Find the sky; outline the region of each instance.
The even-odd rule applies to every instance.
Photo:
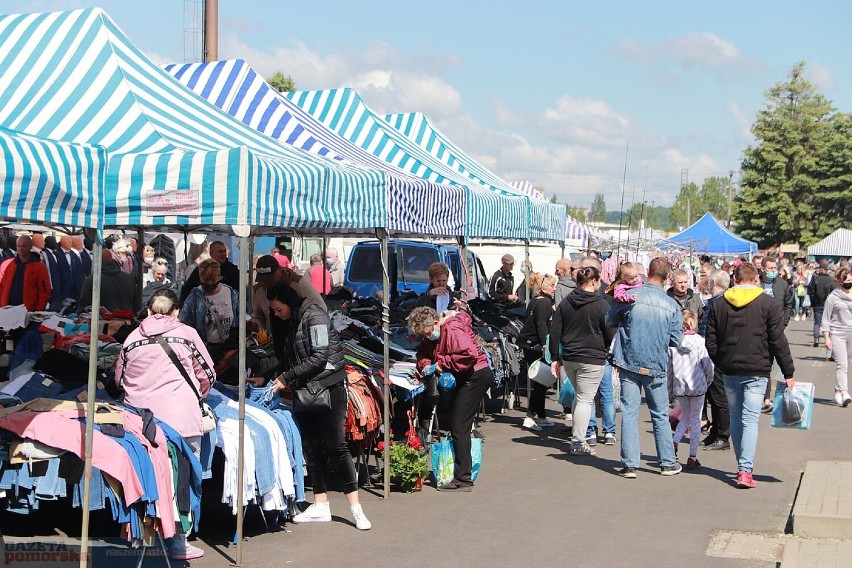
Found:
[[[852,112],[852,40],[847,28],[852,14],[852,2],[768,0],[703,2],[599,2],[474,0],[293,2],[285,0],[219,0],[219,59],[242,58],[266,78],[278,70],[292,76],[299,90],[353,87],[377,114],[421,111],[460,148],[507,181],[530,181],[561,203],[589,208],[596,193],[604,194],[609,211],[640,202],[671,205],[683,179],[700,185],[707,176],[733,176],[736,183],[743,150],[755,142],[749,131],[769,87],[784,80],[795,62],[806,61],[808,78],[838,111]],[[6,13],[55,11],[97,6],[103,8],[135,44],[157,63],[199,61],[202,0],[3,0],[0,9]]]

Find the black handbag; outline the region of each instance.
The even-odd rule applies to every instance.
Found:
[[[293,412],[303,414],[325,412],[331,410],[331,405],[330,394],[327,388],[317,381],[309,381],[305,387],[293,389]]]

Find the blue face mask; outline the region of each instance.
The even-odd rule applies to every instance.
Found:
[[[434,329],[427,339],[429,339],[433,341],[437,341],[439,339],[440,335],[440,330],[438,329]]]
[[[777,278],[778,273],[776,272],[768,272],[767,271],[766,276],[769,280],[773,280]]]

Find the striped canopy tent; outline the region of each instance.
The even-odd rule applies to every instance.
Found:
[[[446,165],[467,178],[476,181],[504,195],[524,195],[513,186],[483,166],[464,152],[432,124],[423,113],[412,113],[388,115],[384,118],[395,128],[426,151]],[[529,208],[530,230],[529,239],[535,240],[564,242],[566,218],[564,206],[550,203],[544,200],[533,199],[527,196]]]
[[[417,146],[371,110],[353,89],[338,89],[296,92],[287,94],[288,98],[326,127],[380,159],[413,176],[439,184],[447,184],[466,188],[466,236],[480,238],[526,239],[529,234],[527,198],[519,195],[503,196],[477,182],[459,174]],[[439,207],[454,209],[453,203],[442,203]]]
[[[106,165],[106,153],[102,147],[49,140],[6,129],[0,128],[0,218],[12,221],[24,221],[73,228],[100,228],[103,221],[104,193],[104,177]]]
[[[103,11],[96,8],[66,12],[0,16],[0,53],[5,54],[0,82],[0,126],[48,138],[103,145],[107,152],[105,225],[112,226],[163,226],[172,225],[213,227],[246,226],[288,227],[302,230],[353,229],[387,226],[385,173],[335,162],[281,144],[253,130],[201,98],[191,93],[137,49]]]
[[[512,186],[522,193],[532,198],[544,201],[546,198],[544,194],[540,189],[536,188],[532,182],[528,181],[516,181],[511,183]]]
[[[569,216],[566,218],[566,233],[565,238],[569,241],[579,241],[582,247],[585,247],[588,241],[589,233],[589,227]]]
[[[852,257],[852,230],[843,228],[840,228],[822,240],[808,247],[808,255],[814,256]]]
[[[443,185],[409,175],[332,131],[323,125],[293,102],[274,89],[242,59],[206,63],[165,65],[164,69],[194,92],[245,124],[279,141],[319,155],[386,172],[388,187],[388,229],[395,234],[415,234],[439,236],[458,236],[464,234],[465,212],[465,190],[459,186]]]

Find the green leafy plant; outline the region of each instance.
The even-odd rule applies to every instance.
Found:
[[[390,449],[390,475],[404,492],[414,491],[415,487],[428,473],[425,451],[422,443],[415,433],[410,432],[406,442],[391,442]],[[377,449],[381,452],[384,448],[384,442],[379,442]]]

